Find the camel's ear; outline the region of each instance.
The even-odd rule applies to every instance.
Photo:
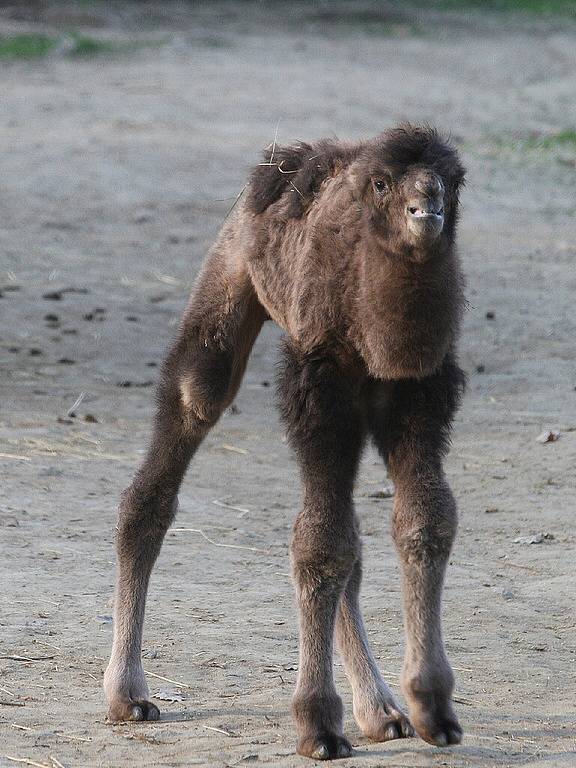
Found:
[[[466,183],[466,170],[459,160],[455,163],[450,175],[450,183],[453,188],[457,193]]]
[[[455,146],[448,140],[443,146],[443,151],[439,152],[438,162],[440,174],[448,181],[448,187],[457,195],[459,191],[465,184],[466,169],[462,163],[458,152]]]
[[[350,166],[349,172],[349,176],[353,199],[358,202],[365,203],[373,201],[372,186],[372,181],[365,164],[357,161]]]
[[[457,159],[447,174],[448,181],[447,190],[447,197],[451,204],[457,207],[459,202],[460,193],[466,182],[465,174],[467,173],[465,169],[458,159]]]

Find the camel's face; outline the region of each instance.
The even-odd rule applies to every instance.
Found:
[[[374,174],[371,179],[371,190],[376,211],[373,220],[380,231],[384,231],[390,236],[420,250],[434,243],[441,235],[444,229],[445,211],[445,186],[441,177],[433,170],[420,166],[413,166],[400,175],[387,172]]]

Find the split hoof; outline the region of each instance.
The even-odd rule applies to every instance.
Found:
[[[349,741],[343,736],[326,733],[319,737],[305,739],[299,742],[297,750],[300,755],[317,760],[329,760],[350,757],[353,753],[353,749]]]
[[[425,741],[435,746],[442,747],[458,744],[462,741],[463,731],[448,701],[443,707],[430,710],[422,706],[417,707],[411,710],[411,720],[417,734]]]
[[[458,722],[452,719],[447,719],[440,723],[435,723],[433,727],[430,727],[419,732],[419,735],[427,742],[435,746],[442,747],[461,743],[463,736],[463,732]]]
[[[108,717],[108,722],[132,722],[155,721],[160,720],[160,712],[157,706],[151,702],[146,700],[133,700],[129,701],[113,703],[109,706]]]
[[[414,729],[411,724],[407,716],[401,711],[386,705],[382,705],[371,711],[360,715],[356,714],[356,719],[361,730],[366,737],[375,742],[384,742],[402,738],[407,738],[415,735]]]

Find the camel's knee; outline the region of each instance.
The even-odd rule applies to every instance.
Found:
[[[180,420],[185,430],[213,426],[229,403],[234,393],[232,387],[234,355],[232,350],[206,346],[207,342],[196,339],[177,347],[167,359],[158,390],[159,414],[160,421],[175,417]]]
[[[208,427],[213,426],[219,418],[225,406],[229,380],[228,376],[213,373],[206,375],[194,370],[183,374],[179,377],[178,384],[181,408],[187,422],[197,421]]]
[[[232,361],[231,356],[224,353],[212,354],[200,352],[198,358],[189,369],[178,373],[177,378],[178,391],[181,410],[187,423],[197,421],[210,428],[217,421],[228,402],[232,369]]]
[[[397,487],[393,518],[393,537],[397,549],[403,557],[420,559],[424,557],[441,558],[447,557],[451,549],[456,533],[458,518],[454,496],[446,483],[442,481],[427,487],[413,487],[408,490]]]
[[[296,581],[304,581],[319,586],[327,581],[342,585],[346,582],[360,556],[360,542],[356,526],[352,524],[342,527],[320,524],[311,524],[297,520],[290,549],[292,568]]]

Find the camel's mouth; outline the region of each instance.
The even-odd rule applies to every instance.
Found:
[[[425,201],[415,201],[407,206],[406,211],[408,229],[418,241],[431,241],[439,237],[443,229],[444,223],[444,209],[441,201],[437,200],[427,200]]]
[[[442,207],[435,209],[426,209],[416,206],[409,206],[407,209],[409,216],[418,219],[443,219],[444,213],[444,208]]]

